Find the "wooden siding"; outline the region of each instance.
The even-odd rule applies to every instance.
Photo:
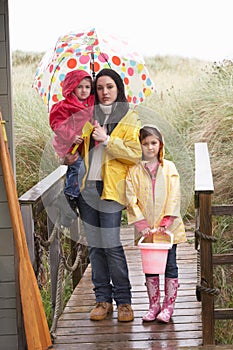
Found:
[[[18,290],[17,285],[17,272],[15,269],[15,257],[13,237],[12,226],[10,218],[4,183],[3,178],[1,164],[0,167],[0,349],[9,350],[15,350],[20,349],[21,341],[21,335],[19,336],[19,331],[22,327],[22,321],[18,318],[22,316],[17,313],[17,305],[19,306]],[[8,0],[0,0],[0,107],[3,117],[6,122],[6,127],[10,152],[13,160],[12,126],[13,124],[11,108],[11,63],[9,45],[9,29],[8,6]]]

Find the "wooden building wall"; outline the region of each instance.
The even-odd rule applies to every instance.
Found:
[[[22,329],[22,324],[17,278],[17,257],[14,250],[14,244],[12,228],[3,178],[1,164],[0,166],[0,350],[12,350],[25,349],[24,344],[21,339]],[[9,23],[8,0],[0,0],[0,106],[3,118],[6,122],[6,127],[11,157],[14,164],[13,129],[11,83],[11,61],[9,35]]]

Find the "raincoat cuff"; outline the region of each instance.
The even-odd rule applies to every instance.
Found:
[[[103,146],[107,146],[107,145],[109,141],[110,137],[111,136],[107,135],[107,139],[103,142],[102,141]]]

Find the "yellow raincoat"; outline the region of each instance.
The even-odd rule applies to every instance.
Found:
[[[168,228],[174,235],[174,244],[185,242],[186,238],[185,228],[180,213],[180,184],[179,175],[174,163],[165,159],[163,161],[163,165],[159,165],[155,181],[154,196],[153,193],[152,181],[149,173],[145,168],[145,161],[141,161],[136,165],[130,168],[126,180],[127,213],[128,219],[128,223],[131,224],[141,220],[146,219],[151,228],[157,228],[164,216],[174,216],[176,217],[172,225]]]
[[[129,167],[136,164],[140,160],[142,155],[140,142],[139,139],[139,132],[141,125],[141,123],[137,112],[133,110],[129,110],[125,116],[120,121],[112,132],[104,153],[102,162],[102,175],[104,186],[101,199],[113,200],[118,202],[123,205],[126,205],[125,191],[126,189],[125,179],[128,172]],[[84,158],[86,169],[86,176],[89,168],[88,150],[89,152],[90,137],[86,137],[84,140]],[[83,183],[81,191],[83,189],[84,183]],[[85,176],[84,181],[85,183],[86,178]]]

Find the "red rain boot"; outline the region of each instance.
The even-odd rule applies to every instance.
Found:
[[[146,277],[146,281],[147,291],[149,298],[149,309],[146,313],[142,318],[143,321],[147,322],[154,321],[161,309],[160,304],[160,297],[159,280],[159,276],[155,276],[157,277]]]
[[[165,323],[169,322],[174,310],[175,302],[177,295],[177,291],[179,286],[178,279],[179,278],[165,278],[165,295],[162,307],[162,311],[158,314],[157,319],[158,320]]]

